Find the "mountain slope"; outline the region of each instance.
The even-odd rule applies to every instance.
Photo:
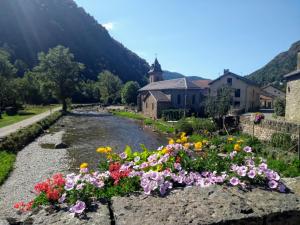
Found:
[[[141,83],[145,82],[144,77],[148,70],[149,66],[146,61],[136,55],[110,36],[106,29],[99,24],[93,17],[88,14],[72,0],[0,0],[0,46],[9,46],[13,53],[13,56],[22,60],[32,68],[37,62],[37,54],[41,51],[48,51],[48,49],[60,44],[70,48],[71,52],[74,53],[76,60],[85,64],[86,68],[85,74],[88,78],[95,79],[100,71],[107,69],[116,74],[124,81],[131,80],[135,80]]]
[[[263,67],[247,76],[246,77],[257,82],[262,85],[264,85],[268,83],[276,81],[280,81],[282,80],[284,75],[296,69],[296,62],[297,52],[300,52],[300,41],[298,41],[291,45],[291,46],[288,50],[279,54],[267,64]]]
[[[163,79],[166,80],[181,78],[186,77],[191,80],[199,80],[206,79],[198,76],[186,76],[180,73],[167,71],[168,70],[164,70],[163,73]]]

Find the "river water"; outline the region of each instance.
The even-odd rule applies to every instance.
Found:
[[[125,118],[117,117],[105,112],[100,112],[84,110],[81,109],[73,112],[73,114],[63,117],[55,126],[56,128],[65,130],[64,140],[69,146],[68,150],[70,158],[70,171],[76,171],[81,163],[85,162],[89,163],[91,169],[95,169],[97,168],[99,161],[103,155],[96,152],[96,149],[100,146],[111,146],[114,152],[122,152],[127,145],[131,146],[134,151],[141,151],[141,144],[143,144],[149,149],[157,149],[158,147],[167,143],[167,139],[164,135],[154,132],[149,128],[145,128],[141,123],[141,122]]]

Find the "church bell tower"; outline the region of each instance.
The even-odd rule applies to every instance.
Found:
[[[149,75],[149,82],[151,83],[159,81],[162,81],[163,79],[163,75],[162,77],[163,72],[161,68],[161,66],[158,61],[156,57],[155,60],[153,64],[152,64],[148,73]]]

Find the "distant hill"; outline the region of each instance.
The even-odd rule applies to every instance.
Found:
[[[298,41],[291,45],[291,46],[288,50],[279,54],[262,68],[254,72],[247,76],[246,77],[250,79],[255,81],[261,85],[264,85],[273,82],[278,82],[282,81],[284,75],[296,69],[297,57],[297,52],[300,52],[300,41]]]
[[[77,6],[73,0],[0,0],[0,47],[4,47],[10,51],[15,59],[20,59],[24,62],[31,68],[37,64],[37,54],[42,51],[46,51],[50,48],[60,45],[68,47],[75,56],[76,60],[86,65],[85,76],[90,79],[96,79],[98,73],[105,69],[107,69],[119,76],[123,81],[134,80],[144,84],[146,81],[145,76],[148,72],[149,66],[147,62],[112,38],[104,27],[99,24],[93,17],[86,13],[84,9]]]
[[[198,76],[186,76],[180,73],[167,71],[168,70],[164,70],[163,73],[163,79],[166,80],[181,78],[186,77],[191,80],[199,80],[206,79]]]

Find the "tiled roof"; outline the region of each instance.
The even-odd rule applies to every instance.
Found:
[[[201,88],[205,89],[203,88],[209,88],[209,83],[212,81],[210,80],[193,80],[192,82],[194,83]]]
[[[141,91],[160,90],[179,89],[201,89],[200,87],[191,81],[186,78],[177,78],[179,79],[175,79],[160,81],[151,83],[138,90]]]
[[[219,80],[223,77],[229,75],[241,80],[250,85],[256,86],[260,86],[257,83],[242,76],[240,76],[236,74],[229,71],[226,72],[221,76],[214,80],[209,83],[210,84],[214,83],[214,82]]]
[[[169,102],[171,101],[169,97],[167,95],[160,91],[149,91],[150,94],[155,98],[157,102]]]

